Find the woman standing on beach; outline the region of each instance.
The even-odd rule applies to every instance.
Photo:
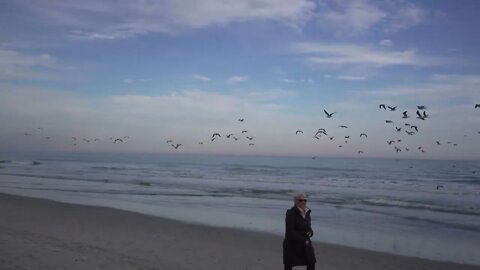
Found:
[[[310,209],[306,205],[307,201],[305,193],[299,193],[294,196],[294,206],[288,210],[287,209],[286,216],[285,237],[283,243],[283,261],[285,270],[291,270],[293,266],[306,265],[308,270],[314,270],[316,261],[313,247],[310,239],[313,235],[313,231],[311,227]]]

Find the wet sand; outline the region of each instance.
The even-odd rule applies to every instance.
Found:
[[[125,211],[102,207],[94,207],[61,203],[47,200],[0,194],[0,269],[133,269],[190,269],[205,270],[218,269],[283,269],[281,244],[282,236],[225,228],[219,228],[181,222]],[[472,266],[394,255],[316,242],[314,244],[318,260],[317,269],[328,270],[341,270],[350,269],[365,270],[388,269],[430,270],[455,269],[480,269],[480,266]]]

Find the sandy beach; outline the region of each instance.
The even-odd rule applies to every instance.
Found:
[[[282,269],[281,236],[224,228],[218,228],[186,223],[109,208],[77,205],[62,203],[46,200],[0,194],[0,270],[15,269],[200,269]],[[462,269],[480,269],[479,266],[462,265],[394,255],[315,242],[315,248],[318,260],[317,269],[333,270],[348,269],[370,270],[381,269],[417,269],[421,270]]]

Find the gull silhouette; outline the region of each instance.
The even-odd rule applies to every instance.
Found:
[[[327,136],[326,130],[322,128],[320,128],[316,133],[314,136],[316,136],[321,133],[322,134],[326,135]]]
[[[480,108],[480,104],[476,104],[475,107],[476,108]]]
[[[298,130],[297,129],[296,134],[302,133],[303,135],[303,131],[302,130]]]
[[[397,107],[397,106],[392,107],[390,106],[386,106],[388,107],[390,111],[395,111]]]
[[[327,118],[332,118],[333,114],[334,114],[337,112],[329,113],[324,109],[324,113],[325,113]]]
[[[244,120],[244,118],[239,118],[238,120],[239,122],[243,122]]]
[[[368,137],[367,134],[363,133],[361,133],[360,136],[361,138],[363,136]]]
[[[173,148],[177,149],[181,146],[183,145],[181,144],[174,144],[176,145],[172,144],[171,145]]]
[[[393,121],[389,120],[385,120],[385,123],[395,123]]]
[[[428,118],[429,115],[426,114],[426,111],[423,111],[423,118],[426,118],[424,119]]]
[[[212,138],[211,136],[211,141],[214,141],[216,137],[216,136],[220,137],[222,136],[218,133],[213,133]]]
[[[403,114],[402,118],[405,119],[410,117],[407,115],[407,113],[409,111],[404,111]]]
[[[427,109],[428,108],[424,105],[420,105],[416,107],[418,108],[416,109],[423,110]]]
[[[425,120],[426,117],[419,112],[419,110],[416,111],[417,117],[418,119]],[[425,112],[424,113],[425,115]]]
[[[382,108],[386,110],[386,108],[385,104],[379,104],[379,108]]]
[[[348,128],[348,126],[342,125],[341,125],[337,127],[344,128]]]
[[[123,140],[119,138],[118,138],[114,140],[114,143],[121,142],[123,143]]]

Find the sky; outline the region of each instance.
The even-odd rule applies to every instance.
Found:
[[[480,101],[480,35],[476,34],[480,26],[479,10],[480,2],[475,0],[435,0],[427,1],[388,0],[382,1],[354,0],[188,0],[42,1],[34,0],[14,1],[0,1],[0,151],[81,151],[224,154],[292,156],[452,159],[480,159],[480,108],[474,108]],[[426,106],[427,119],[417,119],[416,111],[420,105]],[[379,108],[379,104],[396,107],[395,111]],[[321,127],[326,134],[315,135]],[[324,111],[335,114],[328,119]],[[221,134],[212,141],[213,133]],[[409,118],[401,118],[405,110]],[[408,125],[418,126],[417,132]],[[172,145],[182,145],[176,149]]]

